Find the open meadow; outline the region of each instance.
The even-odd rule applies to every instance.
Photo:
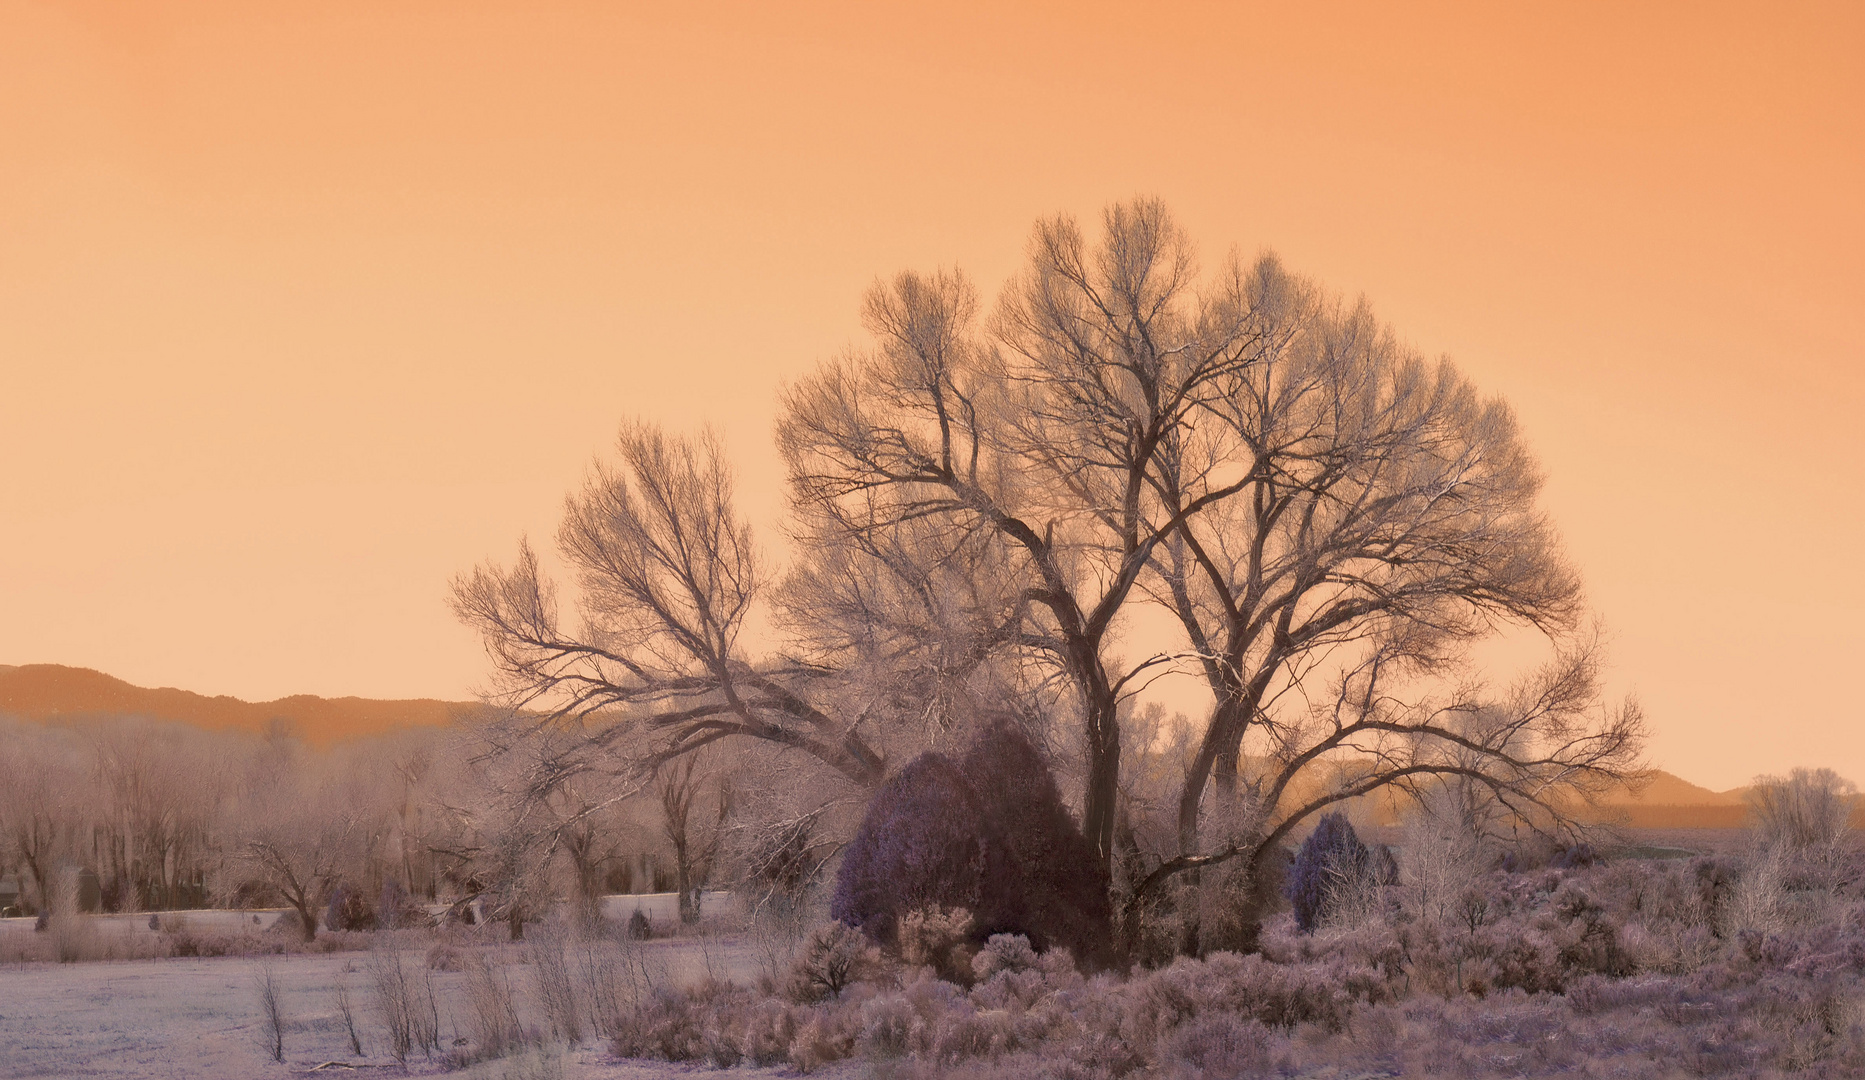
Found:
[[[504,926],[397,932],[326,932],[308,952],[293,933],[278,931],[279,912],[201,911],[150,915],[98,915],[35,933],[32,919],[0,919],[0,1077],[234,1078],[297,1075],[333,1061],[323,1072],[368,1069],[472,1076],[649,1078],[688,1072],[687,1066],[615,1060],[600,1032],[611,1022],[596,1012],[662,989],[698,986],[712,980],[753,982],[757,965],[751,940],[718,917],[687,937],[569,943],[543,925],[532,942],[508,942]],[[678,925],[673,895],[607,896],[604,914],[620,928],[639,909],[657,926]],[[552,1014],[535,960],[553,947],[574,982],[575,1020]],[[276,1026],[269,1019],[263,991],[269,978],[278,1009]],[[383,1005],[399,996],[412,1006],[392,1015]],[[490,1042],[501,1044],[491,1062],[474,1061]],[[713,892],[705,902],[725,910],[730,896]],[[399,1057],[396,1027],[407,1025]],[[282,1061],[272,1056],[276,1034]]]

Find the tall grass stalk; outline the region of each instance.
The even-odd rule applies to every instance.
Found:
[[[277,1062],[283,1062],[283,1038],[284,1022],[282,1012],[281,996],[273,964],[270,959],[262,959],[256,965],[253,977],[259,1000],[262,1025],[270,1055]]]

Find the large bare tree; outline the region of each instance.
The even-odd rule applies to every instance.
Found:
[[[1016,576],[1019,620],[994,637],[1062,675],[1072,687],[1082,720],[1087,759],[1082,828],[1105,862],[1111,858],[1120,753],[1117,711],[1123,695],[1161,659],[1150,656],[1125,664],[1112,653],[1114,627],[1160,545],[1183,523],[1239,491],[1219,485],[1178,506],[1163,506],[1150,480],[1185,426],[1270,344],[1271,328],[1252,311],[1236,264],[1200,289],[1189,243],[1158,203],[1143,202],[1110,210],[1104,242],[1091,248],[1074,222],[1062,217],[1037,226],[1028,270],[1005,291],[987,339],[979,334],[976,292],[960,274],[903,275],[870,291],[862,315],[878,346],[828,366],[791,390],[779,432],[796,499],[856,541],[924,520],[955,536],[986,537],[1000,549],[996,562]]]
[[[240,822],[233,843],[238,858],[275,890],[296,915],[299,931],[307,943],[315,939],[320,909],[341,880],[361,864],[368,834],[378,815],[372,803],[380,795],[375,776],[356,770],[353,762],[309,758],[294,745],[278,745],[279,755],[261,755],[248,776],[237,813]]]
[[[49,909],[55,891],[52,886],[60,858],[68,858],[78,851],[80,810],[87,791],[85,762],[67,731],[9,720],[0,722],[0,852],[18,873],[22,904],[35,904],[42,910]]]
[[[607,729],[655,765],[727,736],[747,735],[804,750],[864,787],[879,778],[898,734],[924,719],[935,734],[967,696],[992,695],[1041,718],[1072,709],[1081,754],[1083,831],[1111,867],[1120,813],[1123,707],[1155,677],[1177,666],[1202,676],[1213,703],[1191,732],[1174,840],[1130,885],[1129,913],[1183,870],[1256,859],[1319,809],[1371,791],[1457,780],[1488,792],[1511,814],[1556,823],[1574,792],[1634,768],[1642,731],[1636,709],[1599,706],[1597,644],[1584,634],[1579,586],[1536,502],[1539,476],[1504,404],[1483,398],[1450,364],[1419,359],[1361,305],[1344,306],[1268,258],[1229,258],[1201,277],[1189,240],[1157,201],[1111,207],[1095,240],[1067,217],[1038,223],[1027,263],[988,313],[959,273],[903,274],[870,290],[861,313],[875,344],[831,362],[787,391],[777,440],[789,470],[799,558],[775,599],[792,658],[751,663],[736,640],[761,581],[714,442],[681,443],[639,426],[624,431],[620,472],[600,471],[568,508],[559,546],[578,571],[586,632],[566,635],[528,549],[513,570],[483,569],[456,584],[456,609],[484,632],[512,703],[558,719],[621,708],[630,720]],[[1470,645],[1508,625],[1545,633],[1556,659],[1510,692],[1484,693],[1467,666]],[[1143,607],[1177,621],[1182,640],[1144,641],[1129,631]]]
[[[1084,830],[1110,858],[1117,805],[1122,695],[1165,664],[1189,659],[1213,693],[1178,800],[1178,853],[1146,874],[1129,906],[1180,871],[1260,853],[1323,807],[1374,790],[1460,776],[1493,792],[1516,812],[1552,821],[1574,793],[1634,768],[1642,730],[1636,708],[1598,709],[1597,645],[1583,637],[1578,583],[1535,503],[1540,478],[1504,404],[1483,398],[1450,364],[1417,358],[1362,305],[1344,307],[1267,257],[1248,265],[1233,257],[1200,284],[1188,242],[1157,202],[1112,207],[1094,245],[1066,218],[1038,225],[1028,265],[981,327],[974,290],[957,274],[903,275],[871,292],[863,312],[878,347],[834,363],[792,391],[780,433],[798,499],[856,541],[931,520],[953,536],[992,537],[1021,589],[1020,624],[988,639],[1047,663],[1073,688],[1085,746]],[[1548,634],[1558,658],[1525,688],[1493,701],[1465,687],[1467,646],[1511,623]],[[1149,601],[1177,616],[1184,647],[1120,648],[1120,616]],[[1213,785],[1227,824],[1214,846],[1203,845],[1199,823]]]

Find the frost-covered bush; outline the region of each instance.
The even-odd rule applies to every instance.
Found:
[[[789,987],[792,1000],[805,1003],[840,997],[843,990],[855,982],[876,976],[882,967],[880,953],[860,931],[841,922],[831,922],[818,927],[801,946],[793,964]]]
[[[779,1002],[757,1000],[750,991],[721,981],[709,980],[688,991],[662,990],[647,996],[616,1021],[610,1048],[619,1057],[646,1057],[678,1062],[703,1060],[719,1068],[730,1068],[747,1056],[759,1065],[785,1060],[795,1024],[788,1007]],[[773,1051],[772,1043],[783,1044]]]
[[[1558,849],[1550,859],[1548,865],[1553,868],[1565,870],[1586,868],[1596,865],[1602,861],[1599,852],[1590,844],[1583,841]]]
[[[670,1061],[698,1061],[705,1053],[705,1017],[710,1003],[703,997],[678,992],[664,991],[655,994],[626,1013],[617,1026],[612,1042],[613,1052],[620,1057],[650,1057]]]
[[[1826,768],[1815,769],[1796,768],[1786,777],[1758,776],[1746,795],[1751,823],[1762,846],[1797,848],[1831,845],[1847,831],[1860,794],[1857,785]]]
[[[969,912],[961,908],[948,910],[933,906],[906,913],[897,924],[897,952],[901,962],[911,968],[930,967],[940,979],[969,985],[973,977],[972,959],[976,951],[971,945],[973,920]]]
[[[1029,939],[1021,935],[998,934],[989,938],[985,946],[972,961],[973,975],[979,980],[987,979],[1000,972],[1017,973],[1037,970],[1041,962]]]
[[[974,953],[968,991],[919,962],[799,1004],[716,985],[643,1003],[625,1026],[638,1053],[721,1065],[785,1063],[802,1071],[859,1056],[873,1075],[894,1080],[1306,1075],[1641,1076],[1865,1076],[1865,893],[1856,874],[1802,881],[1789,872],[1780,878],[1788,906],[1777,927],[1712,934],[1710,910],[1757,867],[1752,857],[1472,874],[1452,912],[1439,920],[1391,908],[1357,926],[1302,933],[1290,913],[1269,920],[1257,954],[1217,953],[1123,976],[1078,974],[1063,949],[1038,952],[1017,935],[996,935]],[[940,912],[928,924],[951,939],[950,912]],[[858,933],[844,927],[845,939],[873,949]]]
[[[1356,998],[1379,1000],[1387,996],[1385,981],[1377,971],[1361,968],[1336,958],[1328,962],[1292,965],[1275,964],[1258,954],[1247,956],[1219,952],[1202,960],[1182,958],[1168,967],[1133,982],[1134,1014],[1140,1033],[1154,1037],[1198,1015],[1217,1011],[1251,1017],[1266,1025],[1283,1029],[1311,1023],[1336,1032],[1345,1026]]]
[[[410,896],[398,879],[390,878],[382,885],[375,912],[375,923],[382,928],[390,930],[433,927],[435,920],[423,905]]]
[[[790,1047],[797,1035],[796,1010],[787,1003],[778,1000],[766,999],[755,1004],[744,1018],[740,1046],[742,1057],[751,1064],[762,1067],[780,1064],[788,1059]]]
[[[973,914],[975,932],[987,934],[1014,927],[1018,916],[1017,877],[1002,839],[990,830],[969,783],[945,756],[930,751],[913,760],[883,783],[871,800],[863,822],[843,856],[830,911],[836,920],[860,929],[878,942],[895,945],[899,920],[908,913],[931,907],[964,909]]]
[[[346,885],[338,885],[330,894],[324,917],[325,927],[330,930],[356,931],[373,930],[377,925],[377,915],[375,909],[361,892]]]
[[[1024,935],[1038,951],[1059,945],[1095,967],[1112,961],[1108,885],[1104,865],[1070,816],[1043,755],[1015,723],[1002,719],[980,733],[958,765],[976,797],[988,832],[1002,839],[1008,850],[1019,899],[1014,922],[995,929]]]
[[[1201,1080],[1208,1077],[1244,1079],[1271,1075],[1273,1064],[1271,1049],[1273,1040],[1271,1031],[1259,1022],[1223,1013],[1195,1018],[1175,1031],[1163,1041],[1158,1056],[1161,1075],[1178,1080]]]
[[[1327,915],[1337,901],[1339,882],[1369,877],[1371,855],[1343,813],[1336,812],[1323,816],[1298,851],[1285,888],[1299,928],[1305,933],[1312,932]]]
[[[915,1052],[923,1054],[932,1046],[932,1030],[912,1001],[902,994],[889,994],[868,1000],[861,1005],[861,1028],[856,1040],[856,1048],[860,1055],[870,1060],[890,1060],[905,1057]]]

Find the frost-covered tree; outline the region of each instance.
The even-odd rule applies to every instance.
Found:
[[[1194,722],[1168,850],[1141,854],[1121,885],[1126,938],[1143,909],[1187,873],[1228,863],[1227,875],[1248,879],[1307,820],[1359,795],[1462,778],[1529,827],[1560,832],[1575,798],[1637,768],[1643,730],[1637,707],[1600,704],[1598,640],[1585,621],[1578,582],[1537,502],[1541,477],[1505,403],[1483,396],[1450,362],[1426,360],[1359,304],[1344,304],[1267,256],[1200,267],[1191,240],[1157,201],[1111,206],[1095,236],[1066,216],[1038,223],[1025,266],[988,307],[962,273],[901,274],[870,289],[861,310],[871,341],[785,390],[777,444],[788,469],[797,558],[774,590],[730,501],[729,473],[714,439],[681,440],[637,424],[623,431],[619,467],[601,466],[568,505],[558,545],[576,575],[581,628],[571,629],[528,547],[513,568],[483,567],[455,583],[455,610],[483,634],[507,703],[533,710],[541,725],[608,714],[604,743],[649,767],[728,738],[804,755],[855,788],[872,792],[894,761],[941,741],[965,714],[996,702],[1071,728],[1081,832],[1109,882],[1122,806],[1122,712],[1155,676],[1178,669],[1203,679],[1212,703]],[[1509,626],[1546,635],[1553,660],[1509,689],[1489,690],[1469,667],[1472,644]],[[1178,624],[1177,639],[1138,640],[1133,616],[1148,608]],[[764,604],[779,645],[754,656],[744,629]]]

